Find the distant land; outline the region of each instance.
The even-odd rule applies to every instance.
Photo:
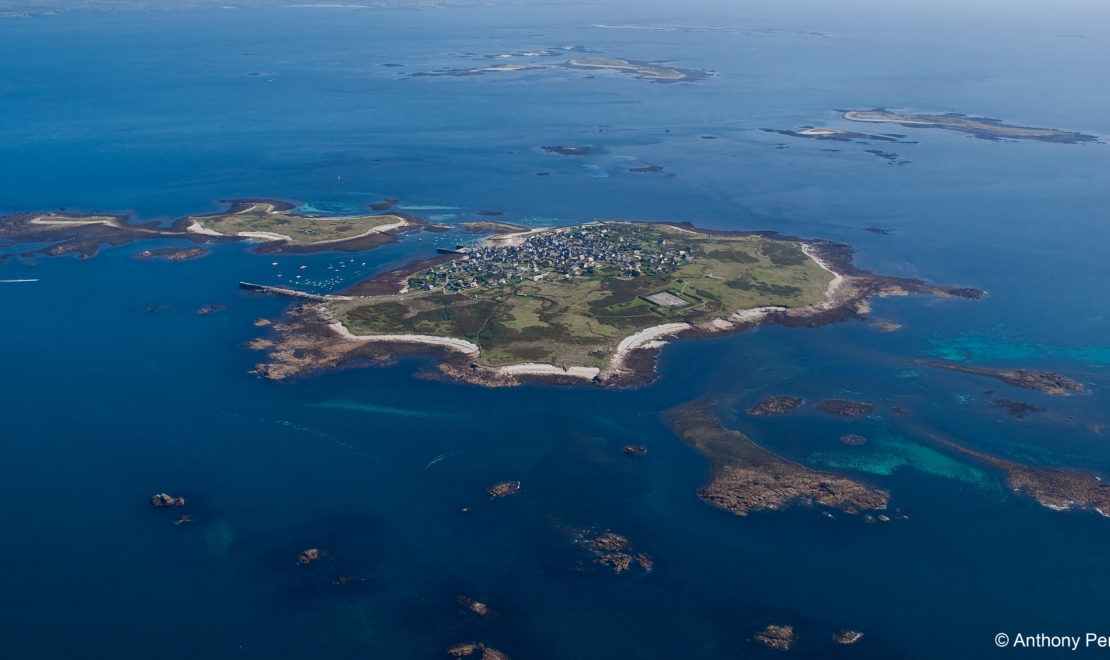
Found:
[[[844,112],[843,117],[850,121],[874,123],[891,123],[910,128],[935,128],[966,133],[980,139],[993,140],[1028,140],[1063,143],[1098,142],[1097,136],[1053,129],[1028,127],[1006,124],[1002,120],[955,113],[933,115],[917,114],[900,114],[881,108],[872,110]]]
[[[257,251],[271,253],[304,253],[330,250],[357,251],[396,241],[397,234],[430,227],[423,220],[403,214],[389,214],[343,217],[312,216],[295,212],[292,204],[282,200],[231,200],[227,212],[183,217],[166,226],[156,221],[133,225],[128,216],[99,214],[77,214],[58,212],[16,214],[0,217],[0,245],[22,243],[42,244],[33,253],[48,255],[75,254],[85,258],[95,255],[101,245],[123,245],[136,240],[179,238],[199,243],[229,241],[248,241],[260,243]]]
[[[451,378],[492,386],[515,385],[534,378],[618,384],[650,381],[654,375],[654,358],[669,336],[711,336],[744,330],[763,323],[817,326],[865,314],[869,297],[916,293],[977,298],[979,290],[932,286],[918,280],[886,277],[852,267],[850,247],[830,242],[782,236],[769,232],[713,232],[682,224],[618,222],[596,222],[573,226],[512,232],[490,237],[481,247],[456,250],[362,282],[341,294],[303,303],[290,310],[290,322],[273,325],[276,335],[259,345],[272,352],[256,371],[277,380],[362,360],[386,360],[400,353],[438,351],[441,371]]]
[[[585,70],[610,70],[634,75],[638,79],[659,83],[692,82],[708,77],[708,73],[702,70],[673,67],[658,63],[620,58],[602,57],[582,57],[555,64],[527,61],[508,61],[508,58],[547,57],[574,50],[573,48],[562,48],[492,56],[486,56],[492,58],[505,58],[502,63],[486,66],[458,68],[435,71],[416,72],[408,75],[416,77],[427,77],[444,76],[463,77],[498,73],[537,70],[548,70],[558,67]]]

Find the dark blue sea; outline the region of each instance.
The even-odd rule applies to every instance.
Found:
[[[994,656],[996,634],[1108,634],[1110,520],[1094,513],[1053,511],[1008,490],[999,471],[931,441],[934,432],[1012,461],[1110,472],[1110,227],[1110,145],[988,141],[953,132],[850,124],[836,110],[880,107],[975,114],[1110,137],[1110,11],[1093,3],[720,3],[523,5],[383,10],[331,7],[59,15],[0,21],[0,214],[53,209],[131,213],[146,221],[216,211],[227,198],[286,198],[320,211],[357,214],[382,197],[400,198],[400,210],[446,224],[498,209],[505,221],[536,226],[604,219],[675,220],[718,229],[765,229],[850,243],[862,268],[988,291],[982,301],[913,297],[876,300],[871,317],[903,326],[888,334],[856,320],[818,329],[770,327],[721,339],[676,341],[661,353],[658,381],[638,389],[541,386],[496,390],[429,380],[431,358],[332,372],[278,385],[252,375],[257,318],[279,318],[287,302],[239,292],[240,279],[332,291],[470,236],[422,233],[365,253],[262,257],[245,244],[216,245],[207,258],[179,263],[134,260],[135,252],[173,242],[106,247],[93,259],[24,257],[25,245],[3,249],[0,282],[0,655],[7,658],[444,658],[450,644],[476,640],[520,658],[762,658],[775,654],[747,640],[769,623],[794,625],[800,641],[786,657],[919,658]],[[738,517],[698,500],[709,464],[670,432],[661,415],[674,405],[710,396],[725,423],[785,457],[887,488],[906,519],[879,524],[804,508]],[[547,69],[463,77],[412,77],[411,73],[491,65],[483,56],[561,47],[712,72],[696,83],[655,84],[621,73]],[[1088,395],[1052,398],[981,377],[929,368],[918,360],[1057,370],[1087,384]],[[875,415],[846,421],[811,410],[780,418],[752,418],[742,411],[769,393],[874,402]],[[655,570],[616,575],[592,563],[580,540],[611,529],[654,558]],[[819,142],[760,131],[810,125],[905,134],[907,145]],[[178,527],[148,499],[160,491],[186,497],[196,522]],[[1020,421],[993,404],[999,396],[1046,409]],[[491,502],[484,489],[500,480],[521,480],[521,494]],[[606,28],[599,25],[736,27],[711,32]],[[829,636],[846,627],[866,633],[855,646],[835,646]],[[486,603],[495,615],[481,618],[459,605],[459,594]],[[548,145],[590,145],[582,158],[543,152]],[[325,548],[326,562],[297,566],[298,552]],[[867,435],[865,447],[843,446],[845,432]],[[645,444],[647,456],[627,458],[625,444]],[[865,151],[897,151],[900,166]],[[628,171],[659,164],[662,174]]]

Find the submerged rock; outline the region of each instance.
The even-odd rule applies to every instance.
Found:
[[[648,450],[645,445],[627,445],[623,447],[623,451],[626,455],[635,456],[641,456],[646,454]]]
[[[840,436],[839,440],[844,444],[852,446],[859,446],[867,443],[867,438],[861,435],[855,434],[846,434]]]

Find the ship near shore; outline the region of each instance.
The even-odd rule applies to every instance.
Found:
[[[975,298],[982,294],[975,289],[934,286],[918,280],[886,277],[853,268],[848,246],[763,232],[713,232],[682,224],[618,222],[595,222],[579,225],[498,235],[467,251],[457,249],[362,282],[339,295],[293,307],[289,322],[276,324],[269,358],[257,366],[257,372],[275,381],[364,359],[386,359],[398,353],[437,351],[440,369],[450,378],[492,386],[514,385],[537,378],[567,382],[628,384],[652,381],[656,354],[669,338],[723,335],[771,322],[791,326],[818,326],[866,314],[868,298],[912,293]]]

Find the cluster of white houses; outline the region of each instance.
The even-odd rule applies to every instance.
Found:
[[[555,279],[569,280],[575,277],[600,274],[630,277],[645,274],[670,273],[693,258],[691,246],[660,235],[649,225],[598,222],[579,226],[555,229],[532,235],[516,245],[475,248],[465,252],[460,258],[419,272],[409,279],[409,288],[413,290],[434,290],[459,291],[472,288],[512,285],[528,280]]]

